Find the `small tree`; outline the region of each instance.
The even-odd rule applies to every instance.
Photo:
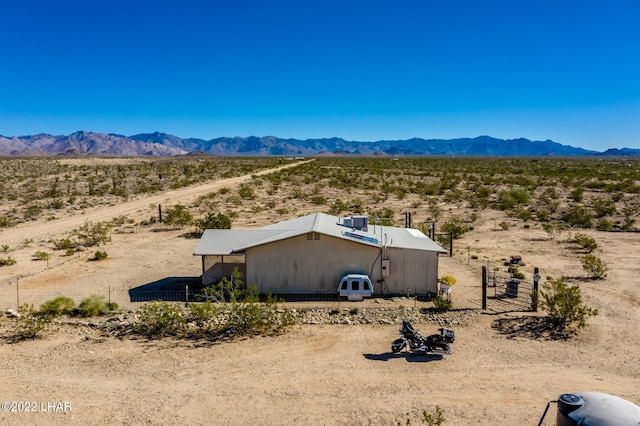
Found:
[[[449,219],[442,225],[441,230],[444,232],[452,234],[454,239],[458,238],[462,235],[470,230],[469,226],[465,225],[462,219],[455,217]]]
[[[547,321],[554,327],[559,330],[565,330],[572,327],[583,328],[588,325],[587,320],[590,316],[598,315],[598,311],[590,308],[583,304],[580,288],[577,286],[569,286],[562,278],[557,280],[550,280],[543,285],[543,290],[540,291],[540,305],[542,309],[547,311]]]
[[[592,254],[588,254],[580,258],[584,270],[593,280],[605,278],[607,274],[608,269],[605,263],[598,257]]]

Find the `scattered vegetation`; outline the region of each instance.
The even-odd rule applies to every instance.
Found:
[[[418,418],[421,424],[425,424],[428,426],[442,426],[445,422],[444,409],[437,404],[432,412],[424,410]],[[411,425],[412,423],[410,418],[407,418],[404,424],[407,425]],[[403,424],[398,421],[397,426],[401,426]]]
[[[143,306],[137,311],[140,319],[136,327],[137,332],[151,338],[166,336],[219,339],[250,335],[267,335],[280,332],[293,324],[295,319],[294,313],[283,307],[279,307],[276,298],[269,295],[264,303],[259,300],[257,289],[252,286],[245,286],[236,267],[231,279],[224,279],[205,290],[204,296],[207,300],[200,303],[188,303],[188,316],[180,305],[166,302],[154,301]],[[197,327],[187,327],[192,324]]]
[[[8,258],[1,258],[0,256],[0,267],[7,266],[15,265],[16,264],[16,260],[10,256],[6,257]]]

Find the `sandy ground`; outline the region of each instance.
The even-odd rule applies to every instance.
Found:
[[[171,340],[119,339],[101,336],[100,332],[88,327],[63,327],[42,339],[11,344],[0,342],[0,401],[36,402],[28,406],[37,412],[0,412],[1,424],[132,424],[159,424],[282,425],[305,424],[387,425],[410,420],[415,425],[422,410],[432,411],[437,404],[444,409],[446,425],[536,425],[548,401],[565,392],[592,391],[614,394],[640,405],[640,299],[638,249],[640,234],[585,231],[599,242],[598,254],[609,266],[608,278],[598,281],[585,279],[576,250],[566,242],[567,234],[551,241],[539,227],[526,228],[516,223],[507,231],[497,230],[495,223],[505,219],[498,212],[483,211],[473,230],[456,241],[454,257],[441,257],[440,274],[450,273],[459,280],[453,290],[454,307],[479,309],[469,323],[457,327],[453,354],[442,359],[391,354],[390,344],[397,336],[398,325],[299,325],[283,336],[247,339],[233,343],[213,344]],[[15,246],[26,238],[34,238],[34,247],[12,252],[19,264],[0,269],[0,310],[17,307],[16,281],[19,277],[19,303],[39,304],[61,294],[78,300],[92,294],[108,295],[122,306],[135,309],[126,290],[174,276],[194,277],[200,274],[200,259],[192,256],[197,240],[185,238],[182,230],[167,230],[159,226],[131,228],[127,233],[115,234],[104,248],[110,255],[105,261],[88,262],[88,254],[53,258],[49,264],[25,260],[46,240],[59,237],[86,219],[105,220],[120,214],[148,216],[149,198],[54,222],[27,224],[0,232],[1,240]],[[542,313],[503,312],[503,306],[492,304],[487,312],[480,311],[480,272],[482,265],[499,266],[502,259],[518,252],[528,263],[522,270],[530,276],[534,266],[540,267],[542,276],[568,276],[571,283],[580,285],[585,302],[601,312],[590,321],[591,326],[570,340],[551,340],[537,328]],[[222,181],[162,197],[177,202],[225,186],[238,185],[242,179]],[[435,324],[420,324],[415,327],[425,335],[437,331]],[[544,424],[555,424],[554,405]],[[393,306],[411,307],[411,303],[384,301]],[[8,320],[0,316],[0,324],[6,325]]]

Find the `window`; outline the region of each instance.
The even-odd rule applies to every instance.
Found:
[[[359,280],[356,280],[352,281],[352,290],[354,291],[358,291],[360,287],[360,282]]]
[[[364,290],[370,290],[370,287],[368,282],[364,281],[363,280]]]
[[[347,282],[348,281],[344,280],[341,285],[341,290],[347,290]]]

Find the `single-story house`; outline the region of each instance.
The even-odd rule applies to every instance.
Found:
[[[193,254],[202,258],[202,284],[208,285],[231,275],[234,267],[238,267],[246,284],[256,286],[261,294],[336,294],[339,280],[346,273],[368,274],[374,286],[374,295],[412,294],[424,295],[437,292],[438,270],[438,254],[447,252],[417,229],[393,227],[369,224],[366,215],[343,218],[322,213],[316,213],[252,230],[225,230],[209,229],[204,232]]]

